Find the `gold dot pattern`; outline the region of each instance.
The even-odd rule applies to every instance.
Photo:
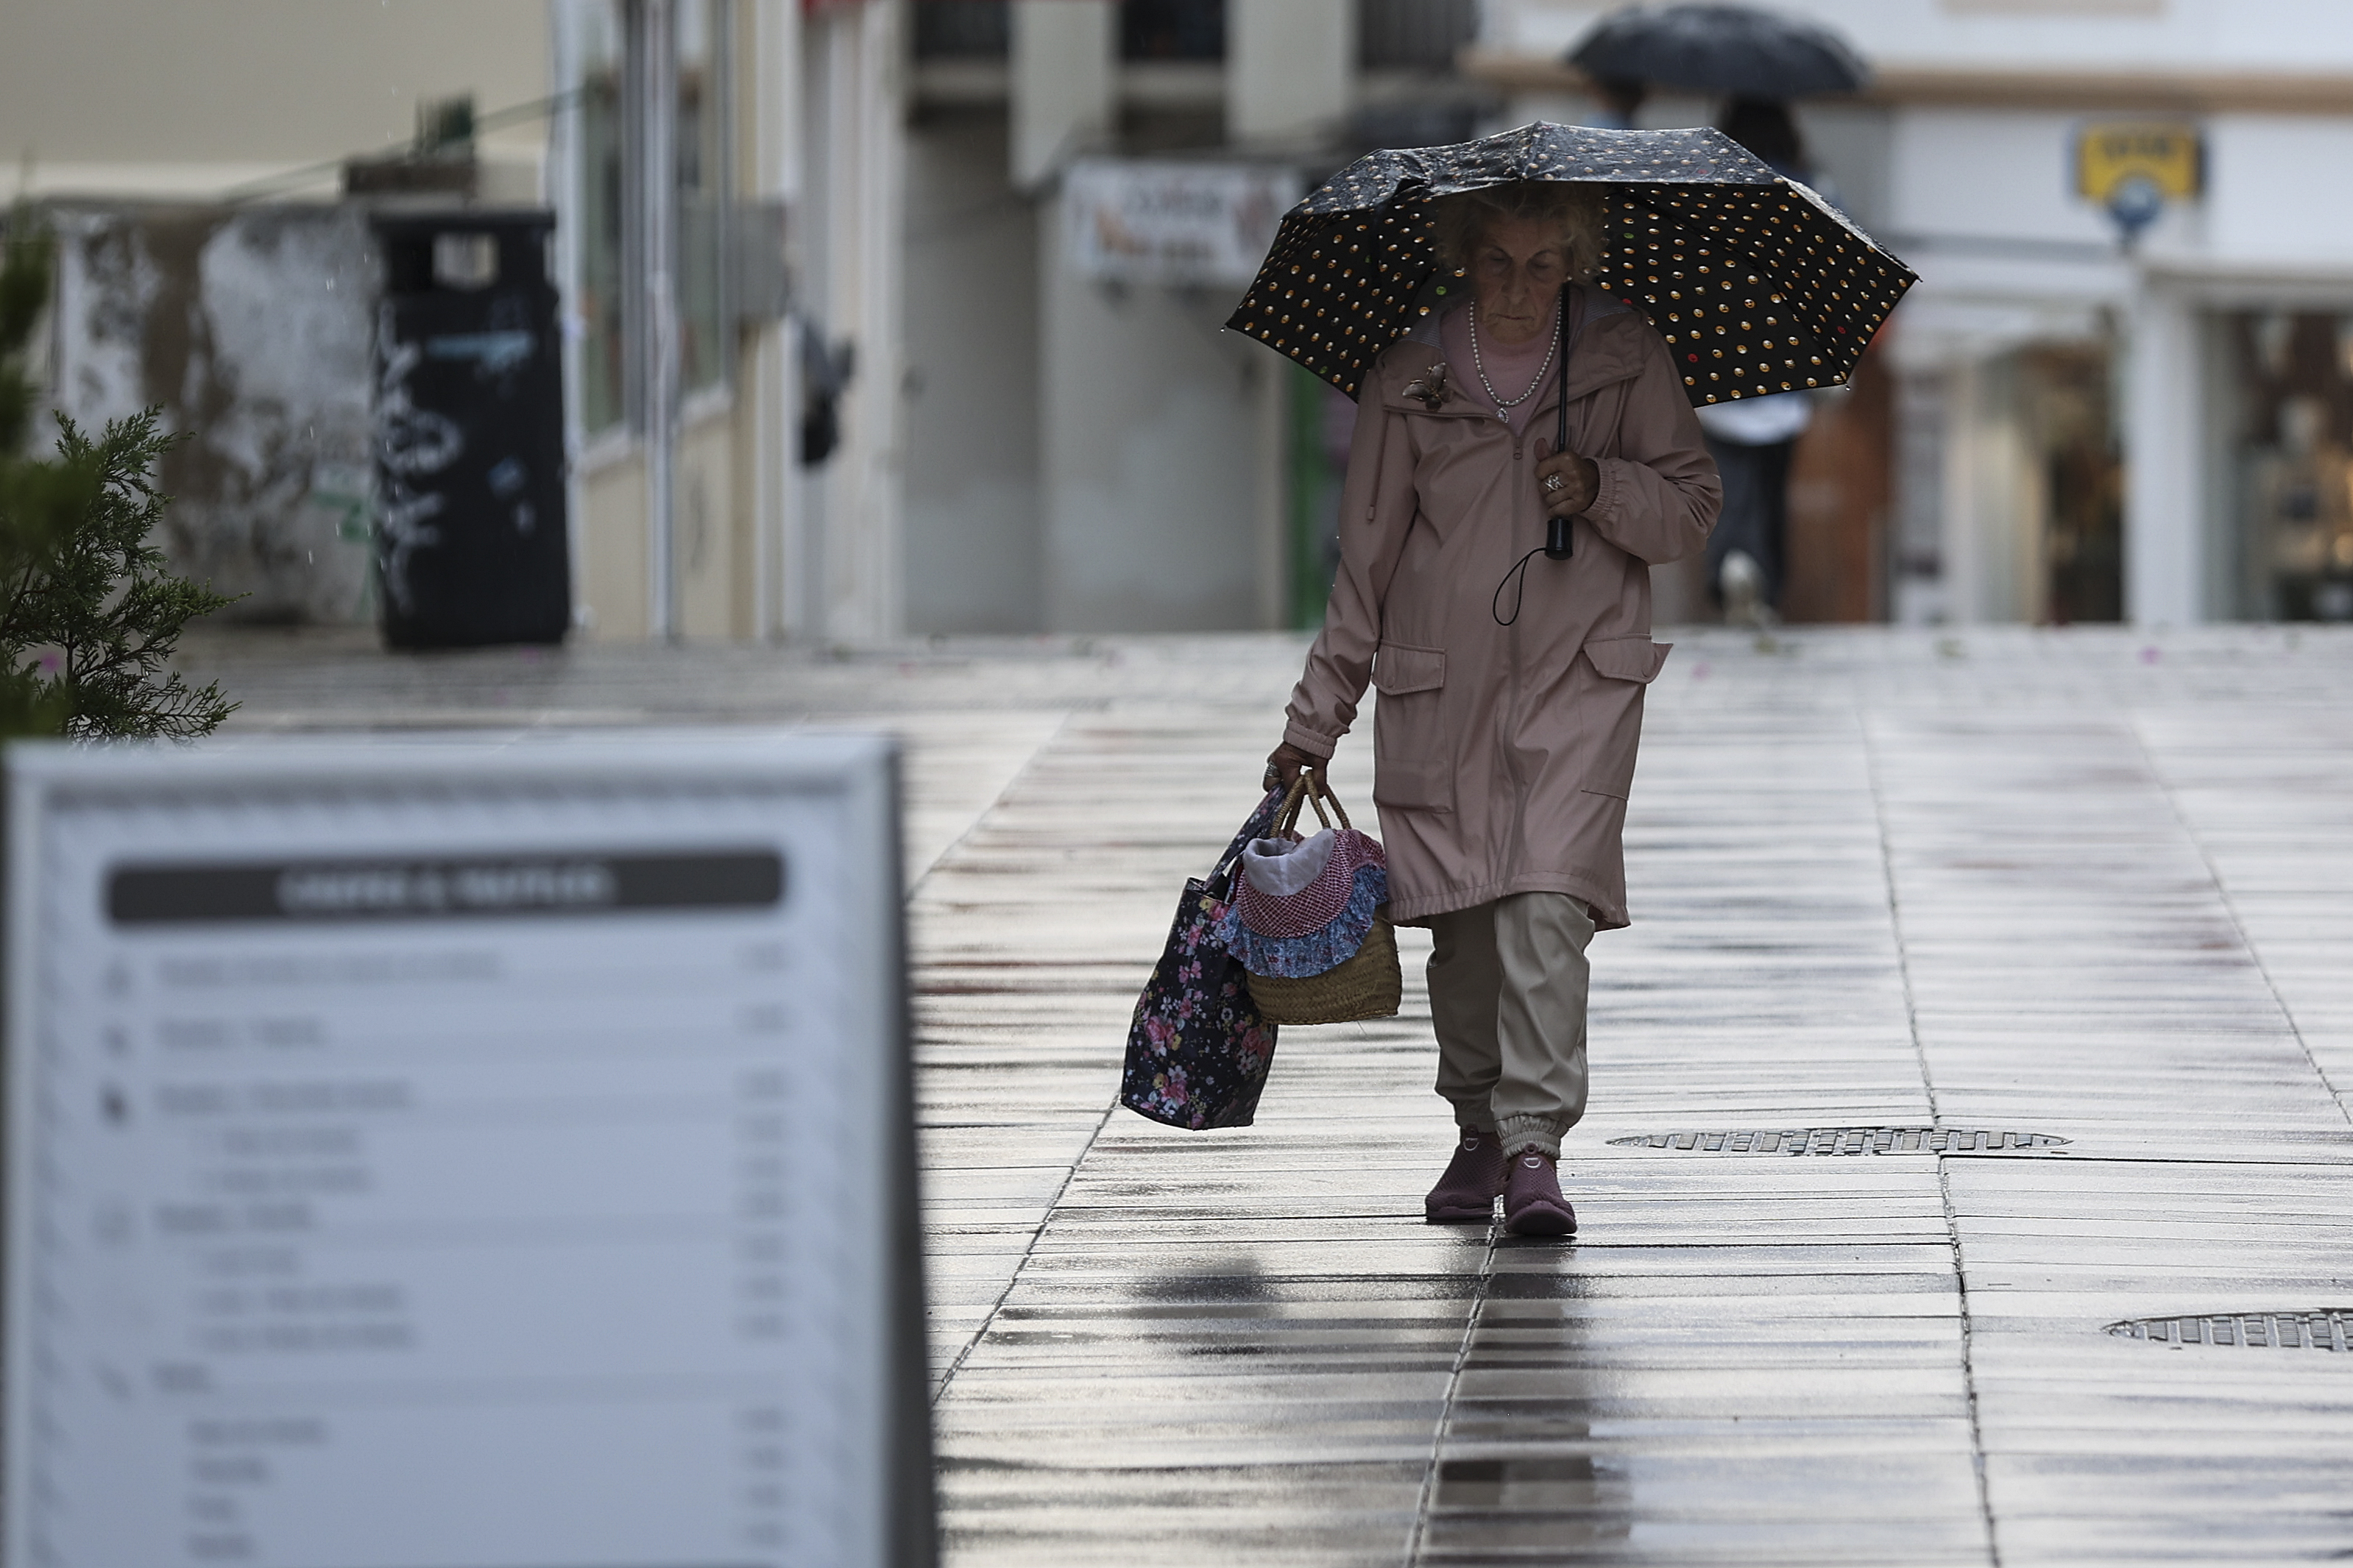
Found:
[[[1643,313],[1663,338],[1694,405],[1841,384],[1915,275],[1807,188],[1785,179],[1717,131],[1623,132],[1538,123],[1461,145],[1375,153],[1342,171],[1286,215],[1266,260],[1227,325],[1268,344],[1354,396],[1373,360],[1427,311],[1437,258],[1427,204],[1431,198],[1525,178],[1602,184],[1608,187],[1598,289]]]

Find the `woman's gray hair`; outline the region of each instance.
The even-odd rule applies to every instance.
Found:
[[[1557,226],[1566,253],[1569,278],[1581,281],[1590,278],[1598,266],[1602,245],[1604,188],[1593,184],[1544,181],[1516,181],[1437,199],[1431,205],[1440,265],[1454,271],[1466,270],[1490,224],[1498,218],[1525,220]]]

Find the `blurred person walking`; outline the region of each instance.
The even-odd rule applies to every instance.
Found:
[[[1599,189],[1522,181],[1435,202],[1441,268],[1467,268],[1470,283],[1377,359],[1363,389],[1344,498],[1340,573],[1267,773],[1283,785],[1329,760],[1369,681],[1382,693],[1376,723],[1377,787],[1389,857],[1392,919],[1433,930],[1429,984],[1440,1053],[1438,1091],[1451,1102],[1461,1135],[1452,1161],[1425,1203],[1430,1221],[1486,1221],[1500,1193],[1514,1233],[1566,1235],[1577,1222],[1556,1178],[1561,1140],[1587,1106],[1587,949],[1596,931],[1627,925],[1621,838],[1646,686],[1666,657],[1651,637],[1649,567],[1701,549],[1720,504],[1716,472],[1664,342],[1641,317],[1587,284],[1600,249]],[[1550,518],[1571,519],[1573,563],[1504,617],[1496,606],[1530,531]],[[1567,399],[1568,449],[1529,432],[1556,423]]]
[[[1869,80],[1868,66],[1841,35],[1817,24],[1757,7],[1722,4],[1672,4],[1657,6],[1630,5],[1601,19],[1567,52],[1567,59],[1590,76],[1604,100],[1615,101],[1628,88],[1651,84],[1727,98],[1716,127],[1787,179],[1812,184],[1788,99],[1814,94],[1856,92]],[[1762,627],[1777,619],[1786,575],[1788,478],[1795,444],[1811,420],[1811,394],[1799,390],[1704,405],[1698,415],[1724,480],[1724,513],[1707,545],[1708,590],[1731,622]]]
[[[1788,475],[1796,444],[1811,421],[1813,393],[1801,390],[1704,405],[1696,413],[1721,476],[1724,494],[1721,520],[1707,542],[1706,567],[1710,595],[1723,609],[1727,622],[1761,628],[1778,620],[1786,576]],[[1787,103],[1775,98],[1735,97],[1716,127],[1788,179],[1806,180],[1802,139]]]

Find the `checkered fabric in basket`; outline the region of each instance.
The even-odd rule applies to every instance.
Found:
[[[1294,835],[1254,841],[1244,852],[1243,867],[1218,933],[1251,974],[1302,979],[1331,970],[1357,952],[1372,926],[1377,909],[1388,900],[1385,854],[1377,841],[1353,827],[1341,827],[1302,840]],[[1287,850],[1292,856],[1324,853],[1323,869],[1294,893],[1276,894],[1261,888],[1251,873],[1254,862],[1271,861]]]

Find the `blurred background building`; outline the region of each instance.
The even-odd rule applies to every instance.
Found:
[[[1476,0],[920,0],[915,6],[908,227],[907,616],[913,630],[1161,630],[1279,626],[1318,616],[1328,582],[1326,414],[1337,399],[1301,369],[1221,328],[1286,208],[1316,179],[1372,146],[1461,140],[1495,101],[1453,68],[1480,26]]]
[[[373,6],[286,0],[18,0],[0,22],[0,180],[45,206],[65,243],[49,367],[61,405],[85,418],[159,402],[192,437],[164,478],[181,500],[169,548],[268,620],[365,621],[375,614],[366,542],[385,504],[370,479],[371,211],[444,205],[552,210],[566,361],[567,496],[575,623],[586,636],[866,639],[911,633],[1191,630],[1311,624],[1325,587],[1348,404],[1220,325],[1289,201],[1368,148],[1451,141],[1538,117],[1595,122],[1620,110],[1565,59],[1611,5],[1564,0],[405,0]],[[1836,28],[1873,66],[1863,91],[1796,105],[1805,159],[1825,192],[1923,275],[1849,391],[1823,399],[1795,455],[1785,612],[1793,619],[1933,622],[2353,618],[2353,214],[2335,193],[2353,145],[2353,9],[2331,0],[1792,0],[1779,9]],[[2153,147],[2167,152],[2129,246],[2094,165]],[[1644,127],[1715,122],[1722,103],[1654,90],[1634,112]],[[1692,571],[1660,573],[1662,620],[1712,615]]]
[[[2327,194],[2353,145],[2353,9],[2318,0],[1803,0],[1782,8],[1834,26],[1873,64],[1872,86],[1850,100],[1802,102],[1797,115],[1823,184],[1863,226],[1911,262],[1922,278],[1850,393],[1807,435],[1792,478],[1792,611],[1796,618],[2062,622],[2353,618],[2353,533],[2347,530],[2346,449],[2353,426],[2353,214]],[[1556,0],[1489,0],[1471,73],[1511,94],[1505,119],[1584,117],[1592,99],[1559,59],[1609,7]],[[2127,251],[2108,212],[2080,190],[2078,158],[2085,133],[2134,126],[2187,132],[2195,179]],[[1640,124],[1702,123],[1715,104],[1653,97]]]
[[[26,0],[0,17],[0,142],[16,165],[0,181],[37,203],[62,239],[50,375],[61,407],[86,421],[158,403],[192,439],[167,463],[175,559],[248,598],[228,615],[284,622],[367,622],[377,614],[368,539],[385,507],[370,480],[372,299],[382,279],[365,219],[372,211],[553,210],[551,268],[561,292],[575,624],[594,637],[882,637],[899,630],[899,264],[905,48],[902,5],[755,0],[395,0],[380,5],[237,0],[195,8],[160,0]]]

